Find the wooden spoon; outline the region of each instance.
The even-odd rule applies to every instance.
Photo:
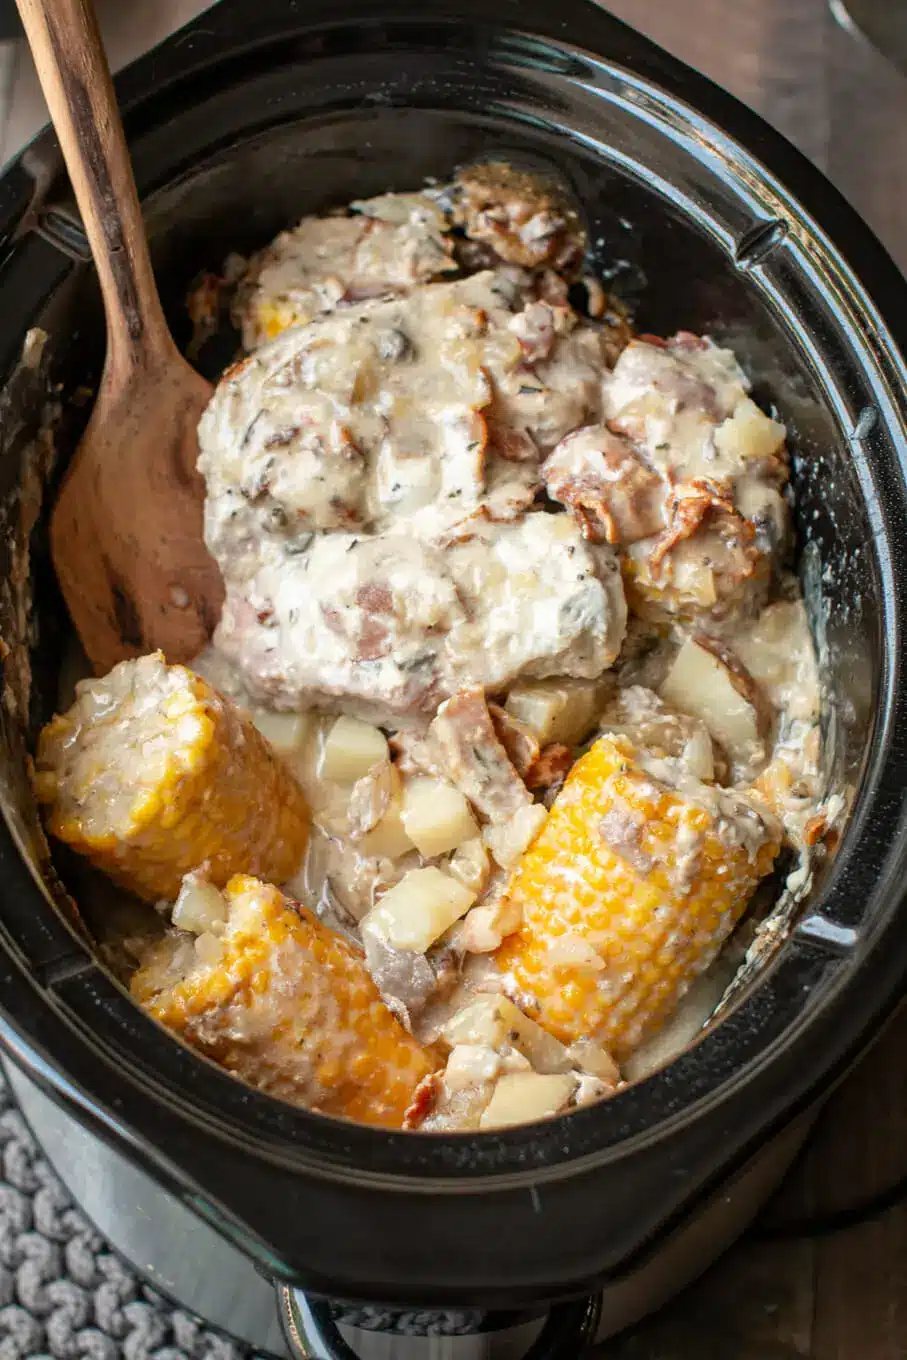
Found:
[[[222,579],[202,540],[204,483],[197,471],[197,422],[211,394],[211,387],[180,355],[167,327],[156,288],[125,137],[91,0],[16,0],[98,271],[107,325],[107,351],[101,382],[89,424],[72,460],[51,518],[51,545],[54,564],[70,614],[91,663],[100,674],[122,659],[160,648],[170,661],[188,661],[205,645],[218,618],[223,596]]]

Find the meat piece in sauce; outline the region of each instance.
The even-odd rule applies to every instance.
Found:
[[[655,758],[679,760],[696,779],[710,782],[716,779],[723,783],[727,775],[727,762],[715,748],[707,728],[699,719],[672,709],[653,691],[641,685],[629,685],[618,693],[605,709],[600,720],[600,732],[624,736],[636,742]]]
[[[373,932],[365,931],[363,935],[367,968],[386,1005],[411,1032],[415,1023],[429,1004],[442,998],[451,991],[457,980],[459,971],[458,958],[454,951],[442,943],[423,954],[409,950],[394,949]]]
[[[281,234],[251,262],[235,299],[234,318],[241,331],[245,348],[250,351],[288,327],[303,324],[341,304],[407,291],[456,268],[447,219],[441,207],[428,194],[391,194],[353,204],[351,215],[306,216],[296,227]]]
[[[664,527],[666,484],[642,462],[629,441],[599,425],[582,428],[566,436],[548,458],[542,469],[542,479],[549,495],[569,508],[579,522],[585,536],[593,541],[627,545],[656,534]]]
[[[266,564],[250,581],[228,582],[227,598],[216,638],[218,647],[238,666],[253,697],[286,709],[345,700],[346,709],[396,725],[404,718],[433,714],[439,702],[467,683],[494,690],[506,688],[520,675],[562,674],[593,678],[615,660],[624,636],[626,609],[619,571],[611,549],[589,546],[568,516],[537,513],[518,523],[480,526],[468,540],[443,549],[401,534],[316,536],[308,551]]]
[[[786,539],[787,511],[781,492],[787,473],[784,427],[761,412],[748,395],[749,384],[731,351],[684,332],[669,341],[638,339],[627,346],[603,384],[603,408],[609,427],[633,441],[647,465],[665,479],[671,489],[665,514],[666,526],[662,534],[638,540],[628,548],[626,570],[639,614],[656,620],[667,615],[693,621],[706,616],[715,623],[752,615],[763,604]]]
[[[255,699],[286,708],[344,700],[345,711],[381,717],[433,710],[443,696],[443,649],[445,636],[464,611],[441,554],[430,546],[399,535],[361,539],[350,535],[317,536],[306,553],[284,558],[262,568],[250,582],[228,582],[227,596],[215,643],[239,667]]]
[[[532,798],[498,738],[482,687],[472,686],[460,691],[442,705],[429,730],[445,773],[487,820],[500,823],[532,802]]]
[[[293,546],[301,532],[361,528],[376,532],[406,521],[408,531],[434,537],[481,508],[490,520],[514,518],[529,506],[538,486],[540,457],[570,430],[598,416],[603,355],[599,333],[567,309],[548,357],[530,368],[511,325],[532,296],[518,285],[502,301],[495,272],[488,271],[464,280],[424,286],[405,298],[358,304],[292,329],[225,373],[200,424],[200,465],[207,487],[206,537],[225,575],[236,575],[236,555],[251,558],[256,542],[261,559]]]
[[[585,246],[585,237],[576,213],[562,192],[553,186],[545,185],[538,177],[521,172],[504,163],[487,163],[467,168],[456,177],[453,194],[453,218],[472,241],[487,244],[501,260],[529,268],[547,266],[562,271],[578,268]]]
[[[667,548],[660,539],[642,540],[628,547],[624,561],[624,578],[634,611],[642,618],[657,624],[669,616],[691,624],[706,617],[713,627],[753,616],[764,603],[770,587],[773,564],[769,556],[758,546],[753,525],[735,512],[717,511],[705,515],[693,534],[681,537]]]
[[[474,682],[493,692],[507,689],[519,675],[543,678],[554,674],[594,680],[616,660],[626,629],[626,608],[616,555],[610,547],[587,544],[569,516],[538,512],[514,523],[478,526],[473,537],[450,548],[444,555],[465,615],[453,625],[445,646],[444,686],[447,694]]]

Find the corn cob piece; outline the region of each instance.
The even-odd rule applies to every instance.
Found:
[[[318,1111],[376,1125],[400,1129],[418,1083],[440,1065],[440,1058],[409,1035],[381,999],[358,951],[271,885],[243,874],[232,878],[224,891],[228,911],[220,936],[203,936],[197,944],[187,936],[172,935],[155,947],[131,982],[132,995],[159,1021],[238,1076],[273,1095]]]
[[[283,882],[297,870],[307,841],[308,808],[295,778],[253,725],[250,715],[224,698],[203,679],[181,666],[168,666],[160,653],[121,663],[103,679],[80,684],[73,708],[49,722],[40,736],[36,761],[36,787],[51,833],[88,858],[115,881],[147,900],[175,899],[185,874],[205,863],[206,877],[220,887],[236,872],[248,871]]]
[[[504,941],[496,956],[502,970],[512,975],[540,1024],[564,1043],[590,1037],[621,1061],[664,1022],[697,974],[709,965],[741,916],[757,883],[770,869],[779,847],[779,832],[739,794],[701,783],[686,772],[676,789],[645,771],[644,758],[624,736],[605,736],[576,763],[543,828],[513,872],[507,896],[522,913],[522,928]],[[662,761],[658,774],[671,778],[670,762]]]

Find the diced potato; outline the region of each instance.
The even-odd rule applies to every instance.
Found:
[[[506,1074],[498,1080],[493,1094],[481,1117],[480,1128],[485,1129],[509,1127],[535,1121],[555,1114],[564,1108],[576,1089],[576,1078],[570,1074],[556,1074],[544,1075],[533,1072]]]
[[[399,773],[394,765],[387,763],[381,767],[388,773],[390,782],[390,796],[387,806],[376,824],[357,841],[357,851],[366,858],[381,857],[396,860],[413,851],[414,847],[404,828],[402,817],[402,781]],[[353,789],[360,788],[361,780]]]
[[[433,866],[410,871],[382,897],[362,921],[361,930],[372,932],[385,943],[394,948],[424,953],[446,931],[467,912],[476,896],[460,882]]]
[[[601,681],[560,679],[518,684],[510,691],[505,704],[506,712],[527,726],[542,746],[553,743],[572,745],[581,740],[591,729],[605,696],[605,688]]]
[[[568,1059],[578,1068],[593,1075],[608,1085],[616,1085],[621,1079],[619,1067],[610,1054],[591,1039],[583,1038],[572,1043],[567,1050]]]
[[[402,814],[403,824],[411,841],[424,857],[429,858],[447,853],[462,844],[478,836],[478,828],[468,802],[463,793],[447,781],[417,776],[408,780],[404,786]]]
[[[547,811],[542,804],[530,804],[519,809],[506,822],[487,825],[483,830],[483,837],[493,857],[502,868],[508,868],[515,864],[539,833],[547,818]]]
[[[385,813],[372,830],[362,837],[356,842],[359,853],[366,858],[381,857],[396,860],[411,852],[414,848],[402,821],[402,799],[396,796],[390,803]]]
[[[434,1108],[420,1127],[427,1132],[461,1132],[477,1130],[480,1124],[480,1118],[493,1093],[494,1085],[492,1081],[471,1084],[455,1089],[450,1088],[442,1076],[442,1092]]]
[[[507,997],[486,995],[478,997],[460,1010],[445,1025],[442,1032],[444,1040],[452,1046],[477,1045],[497,1051],[513,1048],[523,1055],[537,1072],[547,1073],[568,1071],[571,1063],[564,1046],[521,1011]]]
[[[449,860],[448,871],[456,878],[475,893],[477,897],[487,888],[491,872],[491,864],[485,843],[480,834],[461,843]]]
[[[350,792],[347,812],[350,838],[358,840],[374,829],[386,813],[395,795],[399,796],[399,775],[388,760],[374,765],[367,774],[355,782]]]
[[[195,950],[198,958],[205,966],[216,967],[222,960],[224,949],[222,941],[218,936],[210,932],[199,934],[195,942]]]
[[[791,601],[778,601],[768,606],[734,640],[734,648],[752,676],[775,706],[786,711],[788,717],[813,722],[819,717],[819,687],[815,649],[804,601]]]
[[[449,1055],[443,1078],[446,1088],[451,1092],[493,1081],[501,1071],[501,1058],[492,1048],[479,1045],[463,1045],[454,1048]]]
[[[314,727],[314,717],[309,713],[284,713],[265,709],[255,708],[250,711],[254,725],[276,751],[283,756],[291,756],[297,754],[305,744]]]
[[[319,773],[322,778],[342,782],[354,782],[366,775],[373,766],[389,758],[387,739],[378,728],[357,719],[341,716],[334,722],[325,740]]]
[[[217,930],[226,921],[227,904],[220,890],[211,883],[194,874],[187,874],[183,879],[179,894],[172,910],[171,919],[174,926],[199,936]]]
[[[786,429],[784,425],[771,419],[748,397],[744,397],[736,406],[732,416],[719,425],[714,434],[715,444],[721,453],[744,460],[769,458],[778,454],[785,441]]]
[[[714,753],[711,738],[703,723],[692,735],[684,745],[682,759],[690,773],[695,777],[705,782],[713,782],[715,775]]]
[[[680,711],[701,719],[713,737],[722,744],[734,761],[745,761],[751,758],[761,741],[760,719],[755,705],[742,691],[745,681],[737,676],[713,649],[693,637],[684,641],[660,690],[661,698]]]

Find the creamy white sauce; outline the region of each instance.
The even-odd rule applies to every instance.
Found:
[[[593,679],[612,668],[619,691],[600,725],[633,738],[646,776],[709,812],[717,838],[755,859],[770,829],[801,849],[821,803],[818,673],[805,611],[795,585],[778,575],[789,530],[783,426],[758,411],[733,352],[696,337],[631,342],[614,363],[608,340],[526,269],[500,264],[454,282],[438,282],[453,263],[439,195],[388,195],[361,205],[355,218],[306,219],[253,262],[237,304],[250,357],[225,375],[200,426],[201,468],[207,483],[206,540],[228,584],[226,609],[204,672],[229,693],[283,710],[316,709],[362,716],[418,740],[444,699],[473,685],[501,696],[519,679],[564,676]],[[688,631],[716,633],[749,672],[772,715],[771,730],[750,761],[733,765],[700,720],[670,711],[653,693]],[[321,784],[310,756],[301,774],[316,820],[306,865],[292,887],[325,918],[347,932],[408,869],[425,863],[414,850],[394,860],[364,855],[349,834],[347,792]],[[455,1047],[436,1127],[475,1127],[504,1064],[495,1049]],[[525,1002],[488,957],[466,953],[458,985],[421,1008],[416,1031],[427,1040],[471,996],[497,990]],[[482,218],[481,193],[464,218],[522,262],[535,237],[555,240],[565,223],[541,209]],[[626,1075],[640,1076],[689,1041],[717,1000],[715,970],[689,993],[670,1028],[632,1062]],[[703,837],[686,827],[675,846],[671,884],[681,894],[692,889]],[[567,933],[556,946],[571,965],[603,966],[587,940]],[[442,941],[458,952],[488,934],[465,918]],[[494,911],[507,876],[496,866],[474,910]],[[616,1089],[585,1070],[578,1077],[576,1103]],[[420,954],[409,983],[430,989],[433,975]],[[399,986],[399,958],[383,962],[379,985]],[[630,633],[619,562],[632,586]],[[542,484],[563,509],[536,503]],[[293,326],[267,342],[268,327]]]

